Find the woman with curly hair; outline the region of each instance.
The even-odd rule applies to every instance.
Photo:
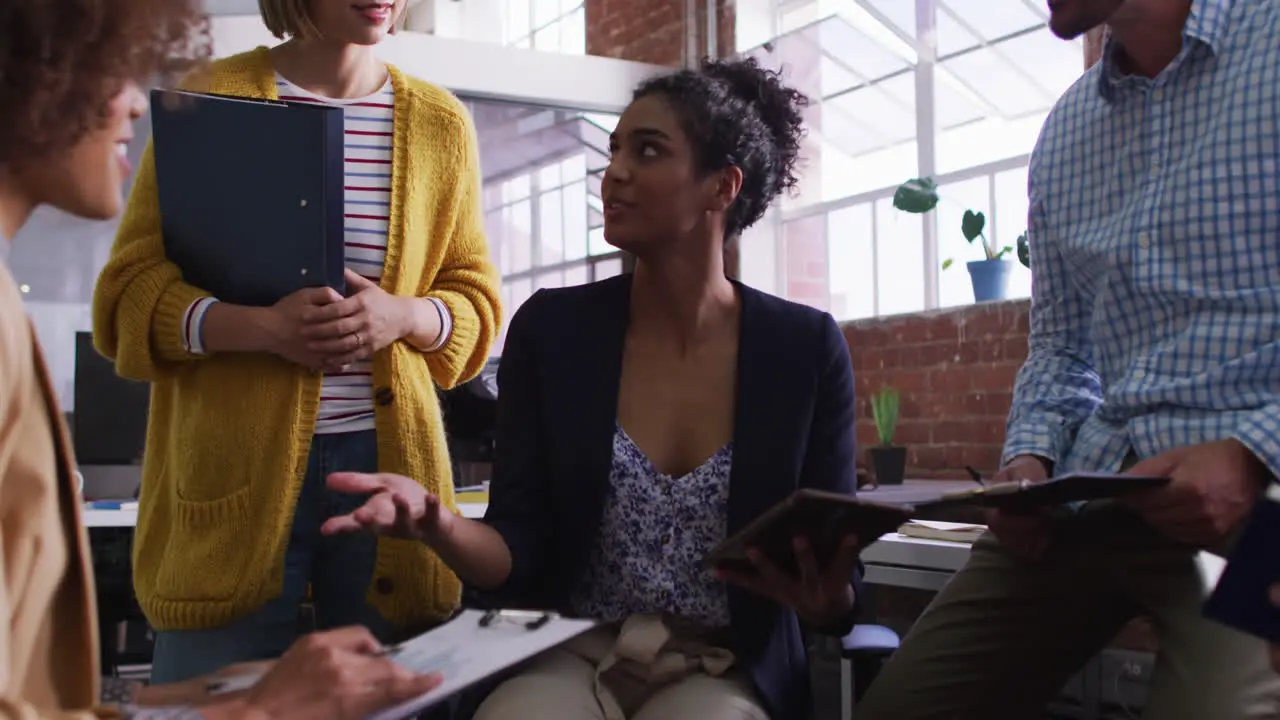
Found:
[[[321,538],[321,523],[355,508],[360,501],[326,490],[325,476],[336,471],[408,473],[452,507],[452,481],[436,387],[448,388],[473,376],[484,366],[500,323],[500,299],[483,229],[477,143],[468,112],[450,92],[414,78],[379,60],[373,47],[394,28],[405,0],[260,0],[264,24],[285,42],[215,62],[183,83],[187,88],[252,98],[282,99],[341,107],[345,114],[345,245],[348,297],[327,288],[303,289],[268,307],[239,307],[188,283],[165,255],[152,150],[146,151],[113,250],[96,287],[93,305],[94,343],[123,376],[151,382],[152,390],[134,558],[136,593],[156,636],[152,680],[170,682],[196,677],[227,663],[277,656],[296,638],[300,606],[310,597],[320,629],[360,622],[382,638],[424,628],[449,616],[460,599],[457,577],[423,545],[364,537]]]
[[[82,217],[107,220],[120,212],[122,185],[129,172],[123,151],[146,104],[137,82],[152,76],[168,57],[200,58],[206,36],[194,0],[4,0],[0,5],[0,258],[37,205],[47,204]],[[0,261],[0,538],[0,718],[80,719],[116,715],[118,709],[99,713],[97,621],[87,539],[80,521],[79,493],[73,482],[73,458],[47,372],[15,283],[5,264]],[[211,697],[204,682],[148,689],[125,714],[132,717],[229,719],[360,718],[430,690],[440,678],[410,675],[386,658],[369,632],[357,627],[314,635],[290,649],[249,693]]]
[[[640,85],[611,138],[611,159],[602,184],[606,239],[637,258],[634,274],[579,287],[540,291],[527,301],[512,320],[499,373],[499,415],[490,508],[483,523],[457,518],[412,480],[392,475],[335,474],[331,488],[372,496],[359,511],[328,522],[326,533],[366,530],[424,541],[464,579],[502,605],[546,607],[606,621],[603,629],[550,654],[497,688],[480,707],[476,720],[720,720],[809,717],[810,686],[801,626],[840,636],[852,628],[857,573],[857,540],[848,537],[835,558],[822,567],[805,537],[795,538],[797,578],[758,558],[757,573],[715,577],[702,564],[710,549],[801,486],[849,494],[855,491],[853,375],[847,345],[831,315],[747,288],[726,278],[723,247],[760,219],[777,195],[795,186],[805,98],[752,60],[714,62]]]

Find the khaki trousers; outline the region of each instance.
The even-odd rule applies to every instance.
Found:
[[[600,628],[538,658],[528,670],[500,685],[481,705],[473,720],[769,720],[748,681],[731,670],[733,654],[672,629],[661,617],[647,615],[632,616],[619,628]]]
[[[1041,562],[1023,561],[1007,553],[991,534],[974,544],[970,562],[943,588],[854,711],[857,720],[979,720],[1043,718],[1043,708],[1078,669],[1105,646],[1128,621],[1142,614],[1153,619],[1160,647],[1143,720],[1242,720],[1246,718],[1280,718],[1280,677],[1270,667],[1265,643],[1202,618],[1200,606],[1225,564],[1219,556],[1194,551],[1164,539],[1126,508],[1100,501],[1056,522],[1050,550]]]

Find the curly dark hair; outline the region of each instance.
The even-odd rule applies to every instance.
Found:
[[[102,120],[111,100],[128,80],[146,83],[160,73],[206,59],[210,46],[207,22],[197,0],[0,0],[0,165],[15,165],[38,160],[57,150],[71,146]]]
[[[775,198],[796,186],[800,146],[805,134],[803,112],[810,100],[802,93],[784,83],[779,72],[761,66],[754,57],[732,60],[704,60],[698,70],[684,70],[646,81],[635,90],[634,99],[660,94],[677,114],[694,150],[699,171],[708,172],[735,165],[743,173],[743,181],[737,198],[729,210],[726,222],[726,240],[734,239],[760,219]]]

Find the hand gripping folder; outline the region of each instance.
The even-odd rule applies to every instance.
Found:
[[[248,306],[268,306],[301,288],[328,286],[344,294],[344,116],[341,108],[302,103],[249,99],[178,91],[152,90],[151,99],[154,155],[165,252],[181,270],[185,281],[223,301]]]
[[[425,695],[373,715],[369,720],[400,720],[413,717],[474,684],[559,645],[595,627],[595,621],[564,618],[552,612],[516,610],[462,610],[450,621],[409,641],[386,649],[386,656],[411,671],[419,673],[438,672],[443,676],[442,684]],[[246,674],[218,680],[206,689],[213,694],[235,692],[249,688],[261,678],[261,674]]]

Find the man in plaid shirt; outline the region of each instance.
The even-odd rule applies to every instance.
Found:
[[[1101,59],[1061,98],[1047,120],[1029,165],[1029,237],[1034,284],[1028,358],[1018,377],[999,481],[1038,480],[1072,471],[1128,472],[1171,477],[1168,487],[1121,502],[1100,501],[1036,516],[991,515],[988,535],[975,544],[969,564],[943,589],[858,708],[859,720],[1035,718],[1075,672],[1136,616],[1150,617],[1159,637],[1159,655],[1144,717],[1162,720],[1227,720],[1280,717],[1280,685],[1265,643],[1202,618],[1200,606],[1222,565],[1221,558],[1238,527],[1280,467],[1280,0],[1049,0],[1051,30],[1071,39],[1105,23],[1109,32]]]

